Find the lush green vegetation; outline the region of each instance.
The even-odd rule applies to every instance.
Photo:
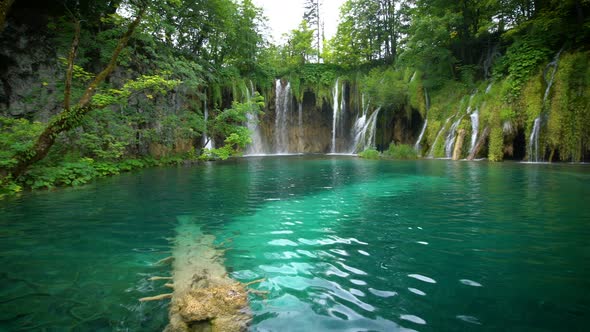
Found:
[[[380,159],[380,152],[373,148],[371,148],[363,151],[358,154],[359,157],[365,159],[371,159],[373,160]]]
[[[580,161],[590,150],[590,132],[584,125],[590,123],[590,44],[589,1],[521,0],[491,1],[411,0],[347,0],[341,9],[338,31],[332,39],[323,39],[321,0],[307,0],[301,24],[289,33],[282,44],[272,45],[263,39],[263,12],[249,0],[190,1],[186,0],[63,1],[62,6],[26,0],[18,2],[5,1],[0,12],[0,39],[14,42],[19,33],[14,24],[31,8],[46,21],[47,33],[32,32],[25,38],[48,41],[52,48],[29,89],[21,95],[18,103],[8,103],[0,118],[0,173],[3,193],[20,191],[23,187],[38,188],[81,184],[98,177],[148,166],[186,160],[225,159],[240,153],[249,141],[245,113],[259,112],[264,101],[273,97],[273,81],[277,78],[289,79],[294,97],[300,103],[306,91],[314,92],[318,106],[333,99],[332,90],[336,78],[350,86],[350,106],[359,108],[363,94],[373,108],[382,107],[387,113],[409,121],[417,114],[428,122],[420,154],[441,157],[444,153],[444,134],[456,120],[466,139],[473,133],[466,110],[479,110],[479,133],[485,144],[473,154],[498,161],[515,154],[514,137],[530,137],[535,117],[544,119],[540,143],[544,159]],[[399,159],[416,158],[410,147],[397,140],[382,156]],[[217,143],[217,149],[202,149],[205,133]],[[470,154],[468,143],[458,153],[463,158]],[[364,157],[374,157],[376,150],[362,151]],[[255,89],[263,97],[253,98]],[[546,66],[555,59],[555,67]]]
[[[411,160],[419,158],[416,151],[412,146],[404,144],[397,144],[391,143],[388,149],[382,153],[373,148],[367,149],[363,151],[358,154],[359,157],[365,159],[371,159],[375,160],[377,159],[400,160]]]
[[[383,157],[387,159],[410,160],[418,158],[417,153],[415,149],[411,146],[403,144],[395,145],[397,144],[390,144],[388,150],[383,153]]]

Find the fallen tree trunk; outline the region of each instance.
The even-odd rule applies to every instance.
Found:
[[[246,284],[239,283],[229,277],[221,259],[220,251],[214,244],[214,237],[203,233],[200,228],[191,217],[178,217],[179,224],[176,230],[177,234],[172,255],[173,283],[168,285],[173,287],[169,315],[169,323],[165,330],[167,332],[210,331],[217,332],[237,332],[246,331],[248,325],[252,318],[249,308],[247,286],[264,280],[260,279]]]

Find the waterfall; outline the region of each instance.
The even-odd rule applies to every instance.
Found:
[[[415,144],[414,149],[419,153],[420,153],[421,147],[420,143],[421,143],[427,127],[428,121],[427,117],[429,108],[430,108],[430,103],[428,94],[427,89],[424,88],[425,100],[426,113],[425,117],[426,117],[423,127]]]
[[[301,101],[298,106],[298,144],[299,152],[303,152],[303,135],[304,131],[303,126],[303,102]]]
[[[371,115],[367,121],[367,115],[364,110],[363,113],[356,121],[354,127],[354,139],[350,153],[361,152],[367,149],[375,146],[375,139],[377,119],[380,109],[378,107]]]
[[[455,144],[456,135],[458,127],[463,117],[459,117],[459,119],[453,123],[447,135],[445,142],[445,156],[446,158],[450,158],[452,157],[454,142]]]
[[[246,126],[250,132],[252,141],[248,146],[246,152],[249,155],[265,154],[262,138],[261,132],[259,124],[258,110],[257,106],[254,105],[255,111],[246,113],[247,121]],[[252,81],[250,81],[250,91],[246,94],[247,98],[247,102],[250,103],[251,97],[255,94],[255,90]]]
[[[335,153],[336,151],[336,139],[337,123],[339,107],[338,99],[339,93],[339,79],[337,79],[334,86],[333,93],[333,115],[332,132],[331,149],[331,153]]]
[[[559,57],[562,51],[561,49],[556,55],[553,61],[548,64],[545,70],[544,79],[547,85],[543,98],[542,107],[541,113],[535,118],[533,128],[529,140],[529,145],[528,149],[529,159],[530,162],[539,162],[539,140],[540,128],[542,124],[542,118],[546,104],[546,102],[550,92],[558,66]],[[549,80],[547,80],[547,71],[552,67],[551,75]]]
[[[446,126],[453,116],[452,116],[448,118],[447,119],[443,125],[438,132],[433,144],[430,149],[429,154],[428,152],[428,157],[432,158],[434,153],[434,149],[436,145]]]
[[[208,105],[207,100],[205,97],[204,104],[204,112],[205,130],[203,134],[203,140],[204,148],[209,149],[213,149],[214,145],[213,138],[209,138],[207,135],[207,123],[209,115],[208,112]]]
[[[426,119],[423,126],[420,134],[415,144],[414,149],[418,152],[420,152],[421,148],[420,144],[422,140],[424,134],[427,127],[428,121],[428,119]]]
[[[477,140],[478,133],[479,127],[479,113],[477,109],[470,115],[471,121],[472,131],[471,140],[471,144],[469,152],[471,154],[473,151],[475,147]]]
[[[290,85],[289,81],[284,87],[280,79],[276,79],[276,107],[275,130],[275,152],[278,154],[288,153],[289,146],[288,137],[289,107],[290,97]]]
[[[529,161],[534,162],[538,162],[539,160],[538,151],[539,139],[539,135],[541,122],[541,118],[540,116],[536,118],[535,118],[533,127],[529,141]]]
[[[338,113],[337,126],[339,135],[343,135],[345,131],[344,124],[345,126],[345,119],[347,111],[347,106],[345,96],[345,85],[346,84],[342,83],[341,88],[341,93],[340,108],[339,106],[340,112]]]
[[[487,87],[485,91],[486,95],[487,94],[491,91],[493,84],[493,82],[490,82]]]

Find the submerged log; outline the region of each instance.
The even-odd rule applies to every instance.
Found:
[[[177,235],[173,252],[173,290],[168,323],[165,332],[183,332],[204,331],[235,332],[246,331],[248,325],[252,318],[249,308],[247,285],[263,281],[263,279],[257,280],[247,284],[241,284],[228,277],[227,272],[221,261],[223,254],[214,244],[214,237],[203,233],[200,228],[191,217],[178,217]]]

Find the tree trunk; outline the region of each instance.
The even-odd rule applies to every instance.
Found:
[[[51,121],[38,138],[33,148],[15,156],[18,162],[14,167],[8,169],[7,175],[11,175],[15,179],[22,175],[30,166],[46,157],[59,134],[70,130],[78,126],[83,117],[91,111],[94,107],[91,103],[91,99],[95,95],[98,85],[103,82],[106,78],[114,69],[116,65],[118,57],[130,38],[133,32],[139,24],[145,10],[143,8],[138,15],[129,26],[125,34],[121,37],[115,50],[106,68],[97,75],[94,80],[90,83],[85,92],[76,105],[72,108],[66,108]],[[73,62],[67,66],[73,66]],[[74,62],[72,57],[70,60]]]

